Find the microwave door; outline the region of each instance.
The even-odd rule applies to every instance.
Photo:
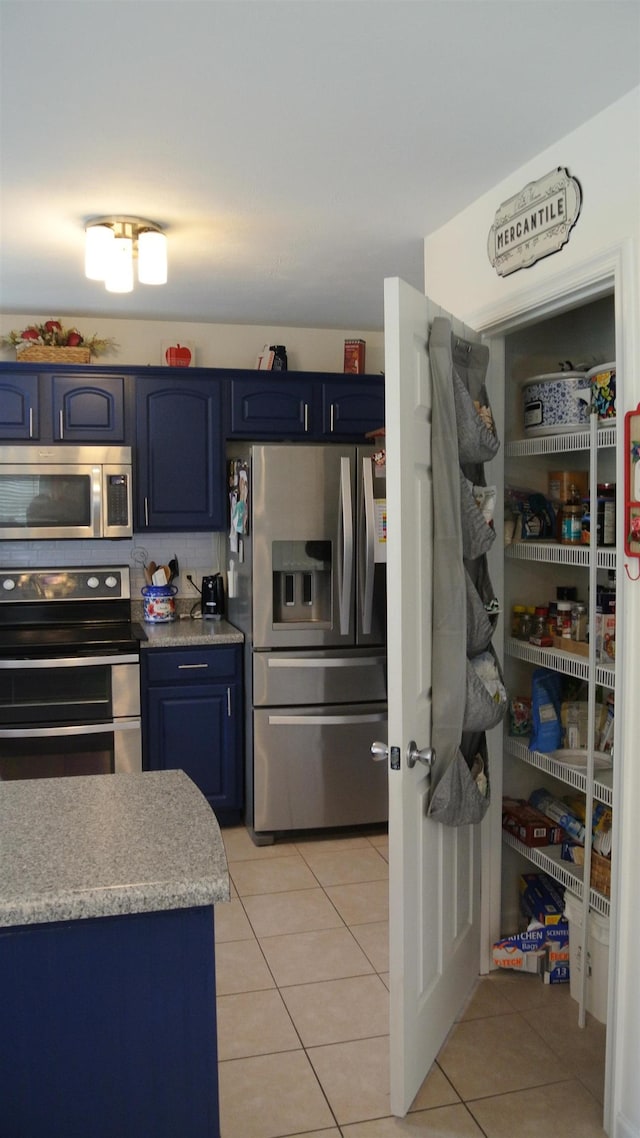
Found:
[[[101,537],[100,517],[101,511],[101,467],[71,465],[45,464],[32,465],[2,465],[0,472],[0,539],[26,539],[30,540],[63,538],[80,539]]]

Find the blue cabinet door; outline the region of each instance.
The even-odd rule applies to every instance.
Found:
[[[0,438],[7,441],[11,440],[26,441],[40,439],[38,387],[38,375],[15,372],[6,372],[0,376]]]
[[[220,820],[238,813],[243,805],[242,716],[242,646],[231,644],[214,648],[197,646],[181,649],[145,649],[142,654],[143,708],[143,764],[146,769],[183,769],[207,798]]]
[[[116,375],[89,376],[85,378],[77,374],[68,376],[56,374],[50,377],[52,390],[53,432],[54,440],[61,441],[120,443],[125,440],[125,377]]]
[[[178,379],[136,378],[137,475],[136,514],[136,530],[182,531],[219,530],[225,528],[226,508],[221,386],[218,379],[199,378],[192,380],[183,375]]]
[[[304,438],[313,436],[314,407],[313,403],[315,390],[313,382],[293,377],[289,378],[279,373],[265,372],[261,378],[232,378],[230,382],[230,434],[235,437],[277,439]]]
[[[384,426],[385,407],[384,382],[382,378],[378,381],[345,382],[344,380],[325,381],[322,386],[322,433],[328,438],[360,438],[368,432]]]

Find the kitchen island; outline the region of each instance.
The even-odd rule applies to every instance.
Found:
[[[129,774],[0,782],[0,1091],[1,1133],[9,1138],[141,1138],[219,1138],[215,1001],[214,903],[229,899],[228,871],[218,824],[204,797],[181,770]]]

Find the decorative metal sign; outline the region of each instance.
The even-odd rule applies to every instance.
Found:
[[[488,256],[499,275],[506,276],[522,268],[529,267],[541,259],[561,249],[568,241],[571,230],[578,218],[581,206],[581,190],[578,181],[569,175],[565,168],[558,167],[539,180],[527,184],[522,191],[501,204],[497,211],[488,236]]]

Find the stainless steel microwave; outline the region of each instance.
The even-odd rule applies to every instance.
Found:
[[[124,538],[132,536],[132,455],[130,447],[117,446],[18,445],[0,448],[0,540],[15,540]]]

